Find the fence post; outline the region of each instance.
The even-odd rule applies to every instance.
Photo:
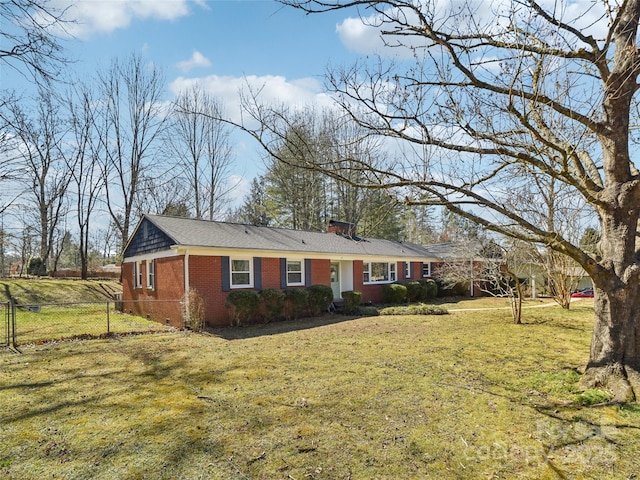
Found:
[[[11,312],[11,329],[12,341],[12,345],[15,349],[17,347],[16,338],[16,306],[14,302],[12,302],[14,301],[10,302]]]
[[[109,301],[106,302],[107,316],[107,334],[111,333],[110,332],[110,312]]]
[[[10,302],[6,302],[5,307],[6,305],[5,321],[6,325],[6,347],[10,346]]]

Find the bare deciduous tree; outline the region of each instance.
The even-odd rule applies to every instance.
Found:
[[[16,148],[19,153],[24,176],[21,180],[35,209],[40,240],[40,256],[44,270],[53,251],[57,230],[67,210],[67,191],[71,180],[70,169],[74,167],[66,161],[62,143],[66,133],[66,126],[59,114],[60,105],[50,90],[40,89],[39,96],[35,99],[36,107],[32,115],[19,104],[11,104],[3,116],[12,133],[19,141]]]
[[[535,0],[439,2],[340,0],[282,0],[309,13],[358,7],[368,28],[377,28],[389,49],[399,54],[394,61],[361,62],[351,68],[334,69],[326,79],[339,104],[370,133],[429,147],[432,156],[426,169],[424,162],[405,163],[370,169],[363,161],[359,167],[375,178],[375,183],[397,193],[408,203],[438,204],[491,230],[522,241],[537,243],[572,258],[592,277],[595,288],[595,322],[590,353],[583,384],[610,387],[617,402],[640,398],[640,258],[636,235],[640,213],[640,176],[630,153],[635,138],[629,132],[636,121],[640,50],[638,46],[640,0],[590,2],[588,11],[569,7],[569,2],[542,3]],[[600,257],[585,250],[559,232],[530,222],[506,201],[530,180],[518,174],[523,166],[568,186],[597,212],[601,232]],[[248,112],[261,123],[252,133],[269,150],[287,129],[286,119],[279,118],[269,109],[255,104]],[[316,159],[306,166],[349,180],[325,160]]]
[[[546,230],[556,232],[574,244],[579,244],[581,225],[590,218],[595,216],[594,210],[587,205],[581,197],[575,195],[572,189],[552,176],[542,175],[523,167],[521,176],[530,180],[508,202],[511,207],[530,223]],[[566,309],[570,307],[571,295],[580,283],[582,268],[571,258],[545,245],[540,247],[532,246],[528,250],[532,261],[541,266],[544,273],[549,295],[562,307]]]
[[[165,112],[161,104],[162,95],[164,91],[164,78],[156,66],[147,65],[139,55],[132,55],[125,61],[114,60],[109,70],[100,74],[100,81],[102,102],[101,111],[102,119],[98,119],[96,123],[100,127],[99,135],[105,155],[103,166],[106,185],[106,202],[109,213],[120,235],[121,249],[128,239],[136,204],[139,200],[140,182],[145,174],[151,175],[153,149],[162,131],[165,119]]]
[[[68,21],[64,19],[64,10],[60,10],[47,0],[3,0],[0,4],[0,23],[2,27],[0,31],[0,63],[16,70],[23,74],[29,72],[42,79],[47,80],[55,79],[61,65],[66,63],[60,39],[56,33],[63,31]]]
[[[499,242],[486,238],[477,238],[452,242],[443,263],[437,266],[435,273],[441,280],[444,290],[466,285],[473,295],[482,294],[508,298],[513,322],[517,324],[522,324],[522,306],[524,295],[524,287],[517,273],[518,268],[526,259],[520,242],[508,241]]]
[[[99,117],[96,113],[96,102],[88,86],[79,83],[69,95],[67,102],[70,115],[70,126],[72,142],[67,157],[68,166],[71,173],[72,183],[75,188],[75,213],[78,226],[80,269],[82,279],[88,279],[88,273],[90,253],[90,241],[89,237],[92,217],[96,206],[105,185],[101,167],[101,159],[104,155],[104,144],[96,137],[96,129],[95,118]]]
[[[230,133],[229,124],[217,119],[223,117],[223,106],[221,102],[207,93],[200,86],[196,85],[189,89],[181,92],[175,102],[167,131],[166,142],[169,154],[175,158],[190,186],[195,217],[201,219],[205,218],[212,220],[223,211],[229,201],[229,195],[235,185],[229,185],[228,178],[233,160],[233,156],[229,137]]]

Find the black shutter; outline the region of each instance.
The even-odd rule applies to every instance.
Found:
[[[230,256],[222,256],[221,259],[222,263],[221,267],[222,275],[222,292],[226,292],[230,291]]]
[[[310,259],[305,259],[304,261],[305,273],[305,286],[310,288],[312,279],[311,270],[312,260]]]
[[[415,262],[410,262],[410,277],[413,279],[415,279]]]
[[[280,258],[281,289],[283,289],[287,288],[287,262],[286,258]]]
[[[262,257],[253,257],[254,275],[254,287],[257,291],[262,289],[262,274],[261,263]]]

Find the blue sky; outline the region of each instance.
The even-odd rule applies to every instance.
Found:
[[[112,57],[128,51],[142,51],[147,58],[163,66],[169,80],[180,75],[202,76],[211,74],[236,76],[249,75],[283,75],[289,78],[297,78],[321,74],[327,61],[331,59],[340,60],[349,55],[348,48],[341,43],[335,27],[342,17],[335,15],[318,15],[308,16],[292,8],[286,8],[272,0],[219,0],[203,2],[171,0],[157,2],[114,0],[110,1],[82,0],[84,4],[102,4],[105,11],[120,12],[110,21],[93,18],[85,12],[77,12],[87,17],[79,20],[76,34],[79,41],[70,43],[71,49],[82,63],[89,65],[95,62],[109,62]],[[167,13],[166,18],[145,12],[144,7],[132,12],[126,5],[152,4],[166,5],[166,11],[172,12],[172,5],[184,5],[184,10],[173,9],[173,14]],[[204,61],[185,71],[184,63],[190,60],[196,51]]]
[[[60,9],[67,8],[67,18],[77,22],[67,27],[74,36],[66,42],[67,52],[74,61],[66,70],[70,77],[91,78],[97,69],[106,68],[114,58],[125,58],[134,52],[142,54],[143,58],[160,66],[164,72],[167,84],[167,100],[172,100],[182,88],[196,81],[224,102],[229,116],[238,121],[239,89],[248,84],[263,87],[267,100],[285,104],[298,103],[329,102],[322,88],[322,77],[328,64],[351,64],[362,52],[362,45],[375,44],[362,38],[369,34],[355,18],[356,12],[341,12],[317,15],[309,15],[271,0],[83,0],[72,3],[68,0],[49,0]],[[244,177],[245,186],[262,169],[261,152],[256,142],[247,137],[235,135],[234,139],[236,163],[235,175]],[[2,80],[7,88],[13,81],[18,86],[25,81],[8,71]]]

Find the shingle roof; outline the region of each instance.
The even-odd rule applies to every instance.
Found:
[[[167,234],[177,245],[202,247],[294,252],[307,254],[314,253],[366,256],[371,255],[404,258],[418,258],[425,259],[433,257],[428,250],[421,246],[410,242],[399,242],[381,239],[360,239],[356,240],[332,233],[303,231],[280,228],[257,226],[156,215],[145,215],[147,219]]]
[[[478,258],[482,258],[482,246],[481,242],[472,240],[473,241],[447,242],[439,243],[435,244],[431,244],[427,247],[432,256],[439,259],[448,260],[468,259],[472,257]]]

